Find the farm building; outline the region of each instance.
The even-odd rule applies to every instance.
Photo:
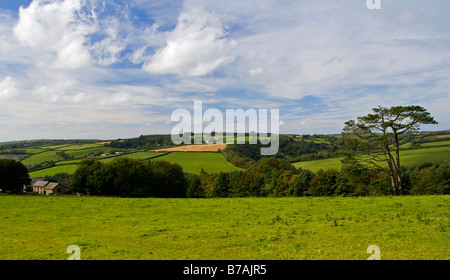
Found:
[[[35,182],[32,186],[34,192],[41,194],[48,195],[58,195],[67,194],[68,192],[68,188],[62,184],[60,183],[46,181],[42,180],[43,181],[39,181]]]

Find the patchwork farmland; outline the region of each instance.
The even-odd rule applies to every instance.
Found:
[[[225,160],[218,150],[225,148],[226,145],[191,145],[148,151],[141,151],[133,149],[122,152],[115,153],[113,148],[107,148],[100,144],[93,144],[48,146],[38,147],[27,149],[27,152],[33,152],[30,156],[21,161],[22,163],[29,166],[46,162],[54,162],[54,166],[30,172],[30,177],[37,178],[48,176],[52,176],[59,173],[64,173],[73,174],[83,158],[94,158],[104,162],[108,162],[120,157],[126,157],[138,159],[158,159],[180,164],[185,172],[199,174],[202,169],[206,172],[211,173],[226,171],[240,170],[240,168],[234,166]],[[62,151],[70,159],[65,159],[61,155]]]
[[[122,149],[109,146],[110,141],[72,141],[60,144],[43,144],[30,141],[24,146],[0,150],[0,158],[11,158],[19,160],[28,167],[32,178],[50,176],[60,173],[73,174],[81,161],[86,158],[93,158],[106,163],[120,157],[154,160],[163,160],[180,164],[185,172],[199,174],[202,169],[208,173],[225,172],[237,170],[242,170],[226,160],[221,152],[226,148],[227,144],[164,146],[146,150],[141,148],[130,148]],[[430,162],[436,164],[441,164],[446,160],[450,160],[450,133],[445,133],[433,136],[420,136],[425,142],[417,146],[413,146],[411,141],[402,144],[401,149],[402,165],[408,167],[417,166],[425,162]],[[341,161],[344,157],[338,153],[321,158],[308,160],[289,159],[295,168],[308,169],[315,172],[321,169],[340,168],[342,165]],[[288,135],[297,141],[302,141],[326,147],[330,146],[341,136],[337,135],[328,136],[318,135],[314,137],[301,137],[293,135]]]

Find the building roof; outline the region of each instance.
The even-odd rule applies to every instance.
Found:
[[[33,186],[38,187],[46,187],[49,183],[49,181],[38,181],[34,183]]]
[[[44,178],[31,178],[31,183],[33,186],[35,182],[36,183],[38,181],[46,181],[46,179]]]
[[[63,187],[62,186],[60,183],[56,183],[52,182],[50,183],[48,183],[45,187],[45,189],[52,190],[57,187],[59,186]]]

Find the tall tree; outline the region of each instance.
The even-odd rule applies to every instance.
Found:
[[[22,192],[25,185],[29,184],[31,181],[28,173],[28,169],[20,162],[14,160],[4,159],[0,159],[0,189],[5,192],[9,192],[17,194]]]
[[[358,117],[356,121],[352,120],[346,122],[343,131],[343,135],[351,150],[364,152],[367,156],[363,160],[378,167],[382,167],[378,164],[383,161],[387,162],[390,177],[394,195],[402,195],[401,166],[399,140],[399,136],[409,131],[418,131],[420,124],[438,124],[425,108],[413,105],[414,106],[395,106],[388,108],[380,106],[372,109],[373,113],[366,116]]]

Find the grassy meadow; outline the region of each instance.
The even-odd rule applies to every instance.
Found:
[[[378,245],[381,250],[381,259],[389,260],[434,259],[450,260],[450,196],[365,197],[281,198],[186,199],[163,199],[147,198],[137,199],[104,197],[48,196],[20,196],[0,195],[0,259],[16,260],[43,259],[65,260],[71,255],[66,253],[67,246],[78,245],[81,249],[81,260],[139,259],[154,260],[294,260],[364,260],[371,256],[365,252],[369,245]]]

